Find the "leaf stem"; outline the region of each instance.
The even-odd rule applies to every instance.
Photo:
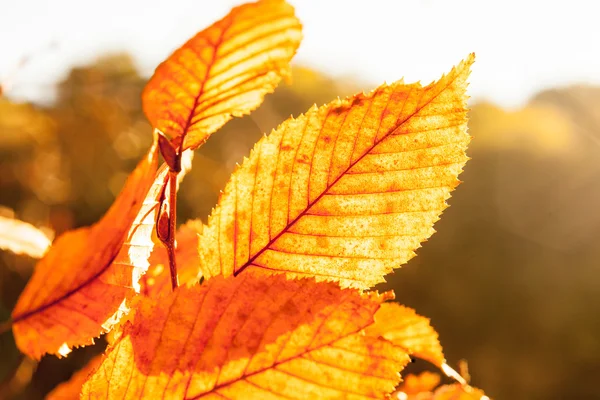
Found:
[[[167,188],[163,186],[156,226],[157,235],[167,250],[169,261],[172,289],[174,290],[179,286],[176,263],[175,248],[176,218],[177,188],[177,178],[181,170],[182,141],[176,144],[168,139],[162,132],[157,129],[156,131],[160,152],[169,168],[167,180],[168,180],[168,199],[165,199],[165,191]],[[163,209],[164,201],[167,200],[168,210]]]
[[[175,249],[176,214],[177,190],[177,178],[178,172],[171,169],[169,169],[169,229],[168,240],[165,244],[168,254],[172,288],[174,290],[179,286],[177,270],[176,264]]]

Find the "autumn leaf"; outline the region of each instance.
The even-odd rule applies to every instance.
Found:
[[[47,250],[51,244],[50,239],[42,231],[30,224],[16,219],[0,216],[0,249],[8,250],[16,254],[23,254],[28,255],[34,258],[41,258]]]
[[[180,227],[176,235],[177,247],[175,254],[177,259],[177,269],[180,285],[189,285],[197,283],[201,276],[198,249],[198,235],[203,231],[203,225],[201,221],[197,220],[191,220]],[[168,263],[169,263],[167,251],[163,246],[156,246],[149,258],[150,267],[147,272],[141,279],[140,284],[142,289],[141,292],[150,297],[154,297],[162,293],[167,293],[172,291]]]
[[[49,251],[40,261],[12,313],[13,328],[16,342],[22,352],[38,360],[45,353],[65,355],[72,346],[80,346],[93,343],[93,338],[110,329],[125,310],[125,299],[135,294],[134,288],[150,253],[152,243],[146,240],[138,241],[142,236],[147,237],[149,225],[154,225],[153,217],[147,218],[146,211],[155,208],[144,201],[153,186],[156,190],[155,176],[157,167],[156,142],[128,179],[121,193],[103,218],[95,225],[67,232],[58,238]]]
[[[447,75],[424,88],[418,83],[406,85],[401,82],[381,86],[369,94],[360,94],[342,101],[338,100],[319,108],[314,107],[296,119],[290,119],[257,143],[250,156],[231,176],[200,240],[203,273],[206,278],[218,275],[236,275],[247,269],[286,273],[289,277],[312,276],[322,279],[339,281],[343,286],[367,288],[383,280],[383,276],[413,257],[420,243],[434,232],[432,226],[439,218],[453,189],[459,182],[457,178],[467,160],[465,150],[470,139],[467,133],[466,85],[474,55],[470,55]]]
[[[436,388],[440,381],[440,375],[425,371],[418,375],[409,374],[405,377],[404,381],[398,388],[393,397],[399,400],[490,400],[490,398],[484,394],[484,392],[465,383],[461,384],[456,384],[442,385]]]
[[[431,325],[429,319],[416,314],[414,310],[408,308],[396,303],[384,303],[375,315],[375,323],[366,330],[367,334],[374,336],[380,336],[391,342],[396,346],[399,346],[406,350],[411,355],[428,361],[441,368],[445,361],[441,345],[438,340],[438,335]]]
[[[206,141],[209,136],[233,117],[247,114],[260,105],[265,94],[272,92],[281,79],[289,74],[289,63],[301,41],[301,26],[294,14],[294,9],[283,0],[264,0],[235,7],[226,17],[200,32],[172,54],[168,59],[159,66],[143,92],[143,108],[153,126],[173,138],[179,138],[185,148],[196,148]]]
[[[418,375],[410,374],[404,377],[404,382],[400,385],[396,394],[396,398],[404,400],[425,400],[426,395],[433,395],[432,391],[437,387],[440,382],[441,378],[439,374],[433,373],[428,371],[424,371]]]
[[[436,388],[440,380],[440,375],[426,371],[418,375],[408,375],[395,393],[393,398],[400,400],[490,400],[490,398],[484,394],[484,392],[467,384],[456,384],[442,385]]]
[[[140,286],[139,281],[143,273],[147,270],[150,265],[150,258],[156,246],[160,244],[157,238],[155,238],[155,231],[161,198],[169,179],[167,164],[163,164],[156,174],[154,181],[143,201],[142,205],[137,214],[129,230],[127,237],[113,262],[113,268],[129,271],[133,274],[130,285],[134,288],[136,292],[140,292]],[[127,281],[124,282],[114,281],[112,283],[116,285],[128,285]]]
[[[133,321],[125,324],[122,337],[109,348],[101,365],[84,386],[82,396],[93,398],[125,398],[129,399],[152,398],[188,399],[225,397],[230,399],[331,398],[380,398],[393,391],[399,380],[398,372],[409,361],[406,353],[383,338],[366,335],[360,331],[373,322],[373,316],[382,301],[389,297],[375,294],[361,294],[356,290],[339,288],[335,283],[317,282],[313,279],[288,280],[283,276],[265,276],[250,273],[237,277],[217,277],[199,286],[181,288],[159,299],[140,298]]]
[[[82,369],[74,373],[72,377],[67,381],[60,384],[55,388],[46,396],[45,400],[79,400],[82,387],[91,373],[96,370],[101,363],[102,359],[102,355],[98,355],[90,360]]]

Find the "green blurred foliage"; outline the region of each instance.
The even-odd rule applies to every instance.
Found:
[[[474,138],[462,183],[449,201],[451,206],[436,225],[438,232],[418,252],[418,256],[390,277],[381,289],[396,289],[398,300],[433,320],[451,365],[464,357],[469,363],[473,383],[498,399],[591,398],[600,396],[595,380],[600,374],[600,322],[599,255],[600,213],[596,212],[600,199],[600,89],[579,87],[541,93],[523,110],[509,112],[486,103],[476,104],[471,111],[470,131]],[[128,175],[151,143],[151,129],[141,110],[140,96],[145,82],[127,54],[104,57],[92,65],[73,69],[59,86],[56,103],[44,108],[0,99],[0,206],[0,213],[12,214],[37,226],[51,228],[58,233],[97,221],[111,204]],[[350,78],[334,80],[307,68],[295,67],[292,85],[282,84],[253,115],[231,121],[196,152],[193,171],[183,180],[178,207],[180,224],[193,217],[206,220],[235,164],[242,161],[257,140],[291,115],[298,115],[315,103],[319,105],[371,86]],[[65,360],[45,356],[38,365],[21,358],[9,333],[0,336],[0,396],[27,399],[40,398],[103,349],[104,343],[75,351]],[[0,256],[0,317],[5,321],[34,267],[33,260],[3,252]]]

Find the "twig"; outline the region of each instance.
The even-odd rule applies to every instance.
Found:
[[[158,237],[166,248],[168,255],[172,287],[174,291],[179,286],[176,263],[175,248],[176,214],[177,192],[177,177],[181,169],[181,164],[182,142],[176,147],[159,131],[157,131],[159,147],[161,153],[166,163],[169,167],[168,178],[168,200],[164,197],[164,192],[167,188],[163,188],[163,193],[161,197],[159,212],[157,219],[156,229]],[[164,210],[163,205],[167,200],[168,210]]]
[[[175,247],[176,214],[177,190],[177,178],[178,172],[169,169],[169,231],[167,243],[165,245],[167,249],[169,260],[172,287],[174,291],[179,286],[177,270],[176,264]]]

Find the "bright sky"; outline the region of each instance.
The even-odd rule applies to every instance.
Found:
[[[469,53],[476,52],[477,60],[471,80],[470,93],[475,100],[485,98],[508,107],[520,106],[532,95],[541,89],[580,83],[600,84],[600,25],[598,21],[600,3],[592,0],[505,0],[492,2],[483,0],[291,0],[304,26],[305,38],[294,62],[315,67],[331,75],[352,75],[377,85],[385,80],[391,82],[404,76],[407,81],[421,80],[425,83],[437,78]],[[110,51],[127,51],[134,56],[143,73],[150,75],[154,67],[189,37],[226,13],[232,6],[244,1],[228,0],[0,0],[0,79],[9,78],[8,94],[23,99],[40,101],[51,96],[52,84],[63,77],[72,65],[90,62],[97,56]],[[12,75],[23,55],[34,55],[30,63]],[[51,43],[57,44],[52,50],[47,50]]]

